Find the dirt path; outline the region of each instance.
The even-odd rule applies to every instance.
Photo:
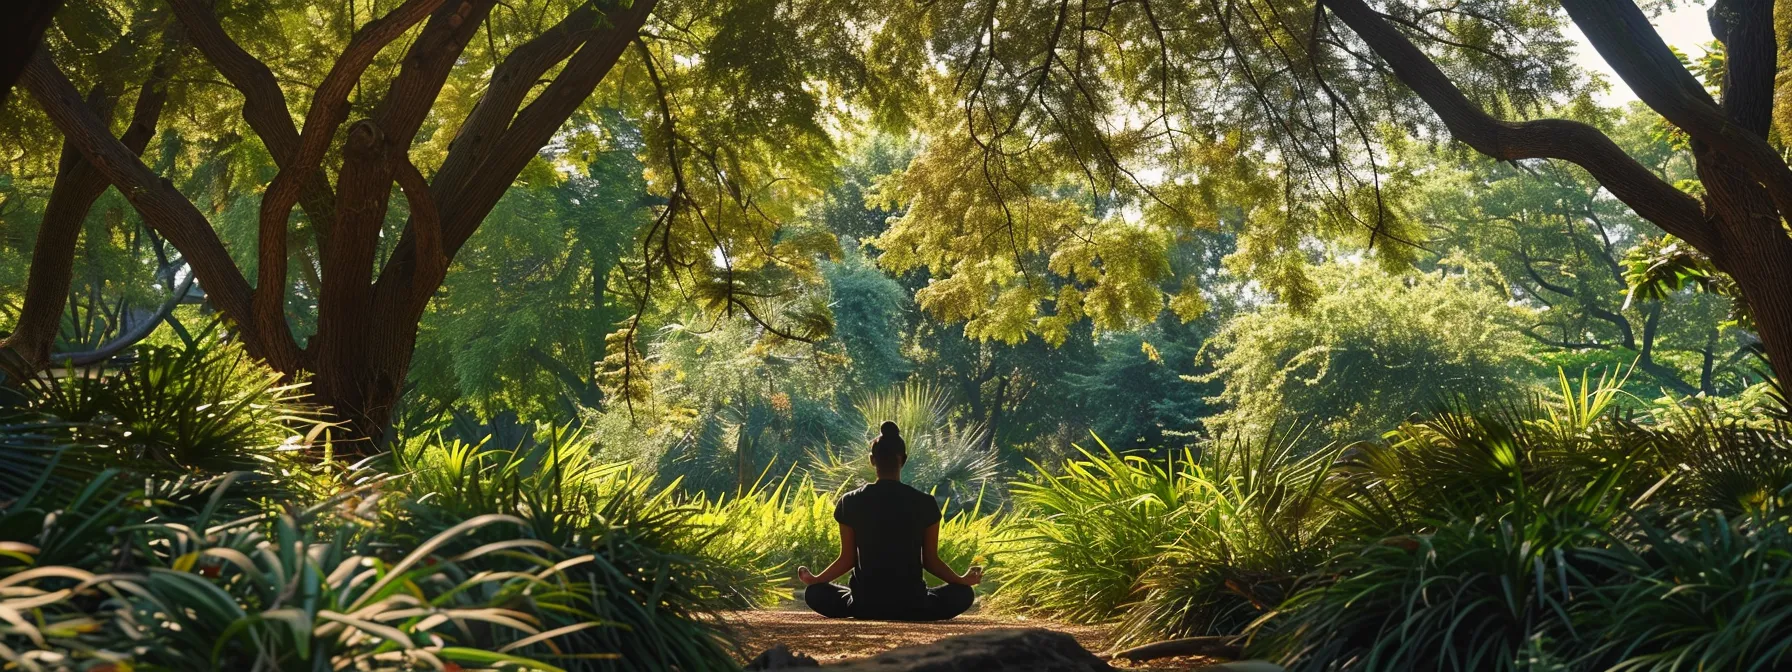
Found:
[[[756,653],[779,643],[787,645],[793,652],[808,654],[825,664],[872,655],[896,647],[931,643],[945,637],[993,629],[1040,627],[1071,634],[1088,650],[1098,652],[1107,650],[1111,642],[1106,629],[1096,626],[1082,626],[994,615],[972,614],[937,623],[909,623],[828,619],[807,611],[781,610],[777,611],[738,611],[725,614],[725,618],[740,630],[745,651]],[[1115,663],[1116,667],[1143,672],[1166,672],[1196,669],[1211,661],[1197,658],[1158,660],[1147,666],[1124,667],[1124,663]]]

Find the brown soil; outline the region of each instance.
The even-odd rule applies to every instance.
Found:
[[[946,637],[992,629],[1015,628],[1044,628],[1073,635],[1086,649],[1099,653],[1110,649],[1111,639],[1106,628],[975,613],[938,623],[883,622],[825,618],[811,612],[791,610],[767,611],[731,611],[723,617],[741,633],[742,648],[751,656],[782,642],[794,652],[810,655],[825,665],[849,659],[870,656],[892,648],[930,643]],[[1175,658],[1134,665],[1119,660],[1113,663],[1116,668],[1146,672],[1165,672],[1197,669],[1214,661],[1198,658]]]

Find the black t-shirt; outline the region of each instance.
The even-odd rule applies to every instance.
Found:
[[[896,480],[881,480],[845,494],[837,504],[834,515],[836,521],[853,529],[857,548],[857,559],[851,584],[856,604],[885,603],[894,605],[914,601],[924,596],[927,587],[922,575],[922,542],[925,529],[941,521],[941,513],[933,497]]]

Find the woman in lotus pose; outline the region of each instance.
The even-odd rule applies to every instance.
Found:
[[[974,603],[973,587],[981,581],[982,568],[972,566],[963,576],[956,573],[938,556],[938,538],[941,513],[933,497],[900,482],[900,471],[907,460],[906,445],[895,422],[883,422],[879,437],[872,442],[870,459],[877,473],[877,481],[842,496],[833,515],[840,526],[841,549],[837,558],[819,575],[812,574],[807,566],[798,568],[798,578],[806,585],[805,600],[810,608],[826,617],[913,621],[947,620],[964,612]],[[922,574],[923,569],[946,582],[943,586],[928,588]],[[850,587],[829,583],[851,570]]]

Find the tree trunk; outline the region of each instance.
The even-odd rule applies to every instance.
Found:
[[[24,302],[14,331],[0,346],[17,352],[24,370],[9,372],[22,380],[49,366],[52,349],[60,328],[72,281],[72,265],[79,238],[91,206],[110,184],[65,142],[62,150],[57,177],[40,223],[28,276]],[[88,101],[106,117],[115,97],[106,95],[102,87],[96,87]]]
[[[110,186],[110,181],[83,156],[74,142],[64,139],[56,179],[42,217],[27,280],[25,301],[13,334],[0,343],[0,349],[12,349],[19,357],[6,359],[10,374],[23,380],[47,367],[68,300],[75,249],[92,205]],[[118,139],[127,151],[140,155],[154,136],[167,96],[167,81],[183,41],[177,29],[171,28],[164,33],[162,49],[135,102],[130,125]],[[119,97],[117,88],[99,84],[90,93],[85,102],[100,119],[110,120]]]

